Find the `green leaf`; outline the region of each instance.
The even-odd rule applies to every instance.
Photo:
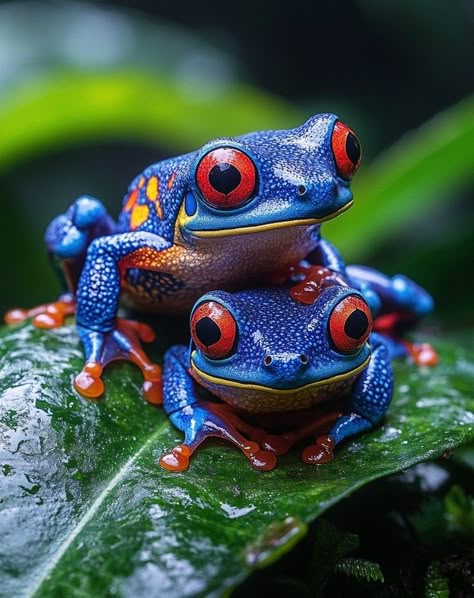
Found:
[[[369,582],[374,581],[384,582],[384,576],[379,564],[368,560],[350,557],[341,560],[336,565],[335,569],[337,573],[342,573],[348,576],[356,577],[357,579]]]
[[[442,364],[434,370],[419,369],[409,364],[396,365],[397,392],[384,426],[343,446],[332,465],[313,467],[301,463],[297,450],[281,459],[278,469],[265,474],[253,471],[240,453],[230,446],[210,443],[196,455],[188,472],[177,474],[166,473],[155,464],[159,455],[182,439],[180,433],[172,428],[161,410],[145,404],[140,397],[140,375],[129,365],[117,364],[106,372],[107,395],[103,401],[89,402],[78,397],[72,389],[72,378],[81,366],[82,354],[72,327],[42,332],[29,326],[3,328],[0,332],[0,537],[0,561],[2,593],[21,597],[37,591],[39,596],[130,595],[182,596],[199,594],[220,595],[245,578],[253,568],[268,561],[275,550],[280,555],[299,537],[308,523],[344,497],[370,481],[440,455],[474,439],[473,353],[443,341],[437,342]]]
[[[62,71],[53,70],[48,74],[16,86],[2,96],[0,103],[0,129],[2,133],[2,150],[0,154],[0,174],[19,161],[41,153],[52,147],[64,147],[86,141],[103,141],[109,139],[125,139],[165,147],[174,152],[190,151],[214,137],[241,134],[251,130],[267,129],[299,125],[303,117],[283,101],[245,85],[230,85],[214,90],[210,97],[202,94],[201,88],[183,90],[173,78],[155,71],[137,70],[110,71],[112,72]]]

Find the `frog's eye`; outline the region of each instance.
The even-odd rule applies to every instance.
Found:
[[[200,192],[205,200],[214,207],[221,209],[228,209],[237,207],[244,203],[254,194],[257,182],[256,168],[252,160],[243,152],[233,147],[222,147],[211,151],[202,158],[197,167],[196,174],[196,181]]]
[[[346,125],[340,121],[336,121],[332,135],[331,144],[338,175],[343,179],[348,180],[352,178],[359,166],[361,158],[361,147],[358,139],[354,132]]]
[[[224,307],[218,303],[213,301],[207,301],[199,305],[194,311],[191,317],[191,334],[193,341],[198,349],[208,357],[212,359],[222,359],[229,356],[233,351],[235,347],[237,338],[237,325],[235,320],[231,313]]]
[[[372,329],[372,318],[370,309],[368,305],[362,298],[352,295],[341,300],[332,311],[329,321],[329,334],[334,347],[340,353],[353,352],[360,348],[366,341]]]

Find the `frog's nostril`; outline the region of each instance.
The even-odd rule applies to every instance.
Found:
[[[303,365],[307,365],[309,363],[309,359],[307,355],[305,354],[301,354],[300,356],[300,360]]]
[[[300,186],[299,184],[297,191],[299,196],[303,196],[307,194],[308,189],[307,189],[306,185],[302,184]]]
[[[268,367],[273,363],[273,359],[271,355],[266,355],[263,361],[264,361],[264,365]]]

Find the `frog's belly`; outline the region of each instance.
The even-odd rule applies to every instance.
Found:
[[[199,384],[208,389],[211,393],[237,408],[255,414],[301,410],[317,405],[330,399],[340,397],[349,391],[354,381],[354,377],[316,387],[308,387],[289,393],[285,391],[281,394],[271,390],[267,392],[253,389],[236,388],[215,384],[198,377]]]
[[[141,249],[139,256],[132,263],[138,265],[125,273],[122,283],[125,303],[132,307],[148,311],[179,313],[187,312],[196,300],[204,293],[211,290],[235,290],[252,286],[265,284],[264,277],[272,272],[294,265],[304,258],[316,247],[318,240],[314,227],[295,226],[287,229],[279,229],[257,234],[240,235],[235,237],[199,240],[191,247],[176,245],[169,249],[159,253]]]

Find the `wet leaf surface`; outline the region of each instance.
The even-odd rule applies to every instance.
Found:
[[[241,580],[255,567],[263,567],[289,549],[304,533],[307,524],[326,509],[371,480],[409,467],[415,463],[436,457],[474,439],[474,357],[471,351],[443,341],[437,342],[442,364],[433,370],[418,369],[407,363],[396,364],[397,394],[383,427],[344,446],[333,463],[315,468],[301,463],[297,450],[281,459],[278,469],[266,474],[252,471],[243,456],[231,447],[212,442],[196,455],[188,472],[181,474],[167,473],[154,464],[159,455],[182,439],[159,410],[145,404],[140,396],[140,376],[131,366],[118,364],[107,372],[107,397],[99,402],[85,402],[72,389],[72,377],[81,365],[82,355],[73,327],[44,332],[25,326],[0,330],[0,573],[2,581],[0,595],[99,595],[187,596],[202,593],[218,595]]]

